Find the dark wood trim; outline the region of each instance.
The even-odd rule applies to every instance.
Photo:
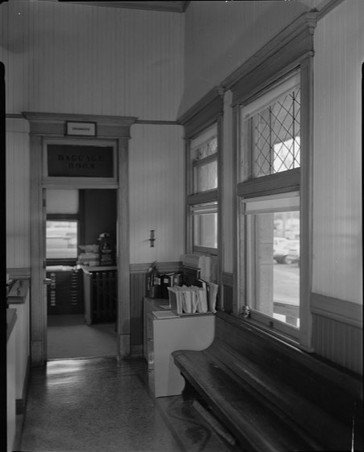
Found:
[[[166,273],[171,272],[180,271],[181,267],[181,262],[179,261],[175,261],[177,262],[157,262],[157,270],[161,273]],[[130,264],[130,274],[145,273],[147,273],[150,266],[150,263],[139,263],[137,264]]]
[[[311,295],[311,313],[327,318],[359,328],[363,328],[363,305],[329,296],[324,295],[313,292]]]
[[[157,11],[179,13],[184,13],[186,10],[190,2],[188,1],[152,1],[147,2],[141,1],[127,1],[123,2],[103,1],[86,1],[58,0],[59,2],[63,2],[86,5],[87,6],[92,6],[105,7],[134,9],[150,11]]]
[[[105,116],[94,115],[72,114],[41,113],[37,112],[23,112],[23,117],[29,120],[30,126],[30,134],[36,136],[36,135],[49,137],[53,136],[58,137],[65,137],[65,129],[67,120],[68,121],[95,122],[97,125],[97,138],[103,138],[110,139],[115,138],[117,139],[121,137],[130,138],[130,128],[135,122],[137,118],[133,117]],[[74,138],[83,139],[87,138],[90,140],[95,139],[96,137],[71,137]]]
[[[237,196],[261,196],[265,194],[270,195],[277,193],[299,190],[300,186],[300,168],[296,168],[296,169],[252,179],[238,184],[237,187]]]
[[[218,200],[218,189],[212,189],[214,190],[209,190],[207,191],[194,194],[188,196],[186,201],[188,206],[192,206],[197,204],[201,204],[205,203],[214,202]]]
[[[137,119],[135,122],[135,124],[149,125],[170,125],[174,126],[177,125],[181,125],[176,121],[158,120],[149,120]]]
[[[196,135],[218,120],[218,117],[223,116],[223,91],[219,88],[213,88],[199,101],[195,104],[181,116],[177,119],[178,123],[185,127],[185,137],[189,139]]]
[[[299,333],[300,345],[311,349],[312,345],[312,320],[310,304],[310,295],[312,288],[313,234],[313,150],[314,110],[313,87],[313,58],[307,58],[302,62],[300,71],[301,77],[301,148],[304,152],[301,152],[300,195],[300,242],[304,245],[300,247],[300,321],[301,325]]]
[[[317,16],[317,20],[320,20],[325,16],[331,11],[343,2],[345,0],[326,0],[327,2],[319,11]]]
[[[53,221],[51,220],[57,221],[57,220],[61,221],[74,220],[79,220],[80,218],[79,214],[78,213],[74,214],[66,214],[48,213],[47,216],[47,220]]]
[[[230,89],[233,93],[233,105],[246,101],[256,93],[262,90],[264,86],[267,86],[277,79],[278,74],[283,71],[287,73],[288,69],[299,65],[300,61],[309,55],[313,55],[313,35],[316,24],[317,13],[304,13],[271,40],[221,83],[222,89]]]

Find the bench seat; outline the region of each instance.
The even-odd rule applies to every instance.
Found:
[[[245,322],[223,313],[217,313],[215,339],[210,347],[202,351],[179,350],[172,354],[175,363],[186,381],[185,396],[191,393],[191,386],[201,400],[231,433],[236,439],[244,450],[271,452],[341,450],[351,451],[352,442],[353,417],[358,414],[362,404],[361,379],[332,367],[295,347],[289,345],[251,326]],[[356,424],[356,444],[363,445],[361,430]],[[357,416],[356,423],[363,421]]]

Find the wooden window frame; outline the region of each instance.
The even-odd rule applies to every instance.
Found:
[[[186,226],[185,247],[186,253],[197,253],[218,256],[221,242],[221,218],[219,206],[222,203],[220,199],[221,195],[222,175],[221,166],[222,126],[223,104],[223,99],[221,90],[214,88],[203,98],[182,116],[177,121],[184,126],[185,132],[186,183],[185,188],[186,197],[185,210]],[[193,215],[190,210],[192,206],[200,204],[212,203],[217,202],[218,227],[217,248],[213,248],[194,246],[193,241]],[[217,131],[217,155],[208,156],[198,162],[191,161],[191,140],[215,124],[216,123]],[[193,193],[194,167],[217,160],[218,176],[218,186],[216,189],[208,190],[197,193]]]
[[[241,264],[238,257],[246,245],[244,238],[245,234],[244,230],[239,230],[239,197],[248,192],[252,194],[257,190],[257,195],[272,193],[280,193],[284,185],[293,191],[297,186],[297,180],[301,191],[300,212],[301,216],[300,229],[300,241],[306,245],[301,249],[300,264],[301,271],[300,282],[300,317],[301,325],[298,336],[295,340],[296,344],[305,350],[312,351],[311,342],[312,321],[310,307],[310,298],[312,283],[312,194],[313,106],[313,36],[317,18],[314,13],[305,13],[293,22],[250,58],[223,82],[224,88],[231,90],[234,121],[233,131],[236,167],[239,163],[238,159],[240,120],[240,108],[242,104],[247,104],[256,97],[269,91],[276,82],[295,70],[300,70],[301,105],[301,168],[290,176],[281,172],[279,183],[268,175],[243,185],[238,182],[238,174],[235,181],[236,193],[234,207],[236,214],[236,219],[234,227],[236,240],[233,279],[234,283],[233,290],[232,315],[241,315],[246,301],[241,299],[240,294],[246,290],[245,283],[239,276],[242,272]],[[264,329],[268,328],[271,333],[281,335],[282,333],[269,326],[259,324]],[[287,334],[283,332],[283,337],[290,340]],[[291,178],[290,184],[285,178]]]

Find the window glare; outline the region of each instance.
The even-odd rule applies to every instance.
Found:
[[[202,205],[196,206],[192,208],[193,220],[193,245],[196,246],[208,248],[217,248],[217,204],[206,204]]]
[[[77,258],[77,233],[78,225],[77,221],[67,221],[62,220],[58,221],[47,221],[46,226],[46,259],[73,259]]]
[[[217,180],[217,162],[216,160],[212,162],[204,165],[198,166],[195,170],[195,183],[194,185],[195,189],[194,191],[198,193],[204,191],[217,188],[218,183]]]

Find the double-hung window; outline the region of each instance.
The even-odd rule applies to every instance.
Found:
[[[239,297],[241,310],[251,313],[252,318],[297,337],[300,326],[300,270],[301,226],[301,182],[301,140],[301,90],[300,71],[296,70],[263,92],[256,95],[254,99],[239,106],[239,155],[237,192],[239,200]]]
[[[200,252],[216,254],[218,246],[218,202],[217,198],[218,178],[218,148],[217,123],[214,123],[192,138],[189,143],[188,156],[190,174],[187,200],[189,217],[189,241],[191,252]]]

